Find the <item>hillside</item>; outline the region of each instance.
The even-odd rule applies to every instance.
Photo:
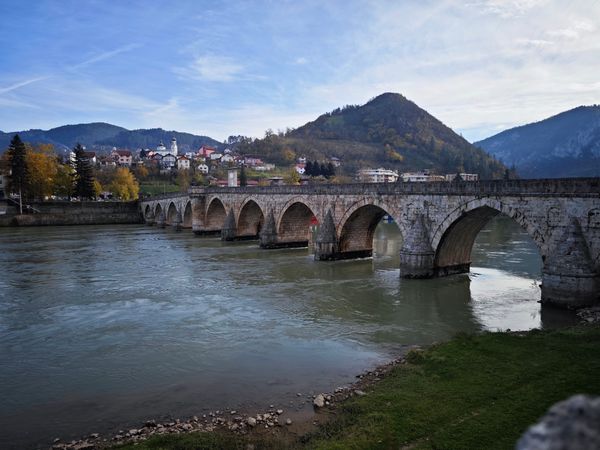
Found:
[[[106,149],[114,147],[134,149],[139,148],[155,148],[161,140],[167,145],[173,136],[177,139],[179,148],[183,151],[196,150],[204,144],[216,146],[222,146],[219,142],[209,137],[164,130],[159,128],[155,129],[148,129],[130,130],[106,123],[88,123],[90,124],[67,125],[47,130],[30,130],[6,133],[0,132],[0,154],[8,147],[10,140],[15,133],[19,133],[22,140],[33,144],[38,143],[51,143],[58,149],[73,148],[78,142],[90,149]]]
[[[263,139],[242,145],[240,150],[257,154],[281,163],[291,160],[295,157],[304,156],[311,160],[323,160],[335,156],[342,160],[344,172],[352,176],[360,167],[383,167],[407,171],[428,169],[440,173],[453,173],[457,171],[476,172],[483,178],[501,177],[504,172],[504,166],[454,132],[437,119],[401,95],[392,93],[385,93],[360,106],[347,106],[322,115],[315,120],[284,135],[268,135]]]
[[[581,106],[538,122],[510,129],[474,144],[483,148],[508,165],[515,165],[521,176],[534,178],[555,177],[600,176],[600,106]]]

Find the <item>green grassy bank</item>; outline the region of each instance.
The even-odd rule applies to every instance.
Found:
[[[569,329],[552,331],[533,331],[526,333],[488,333],[472,336],[460,335],[450,341],[419,352],[410,352],[407,356],[407,363],[397,366],[381,381],[368,388],[366,396],[353,397],[339,404],[324,425],[302,436],[296,436],[281,429],[278,436],[254,434],[249,436],[237,436],[220,432],[158,437],[139,444],[118,447],[136,449],[201,449],[233,448],[246,449],[248,444],[254,444],[254,448],[363,449],[511,449],[524,430],[546,412],[551,405],[576,393],[600,395],[600,327],[583,326]]]

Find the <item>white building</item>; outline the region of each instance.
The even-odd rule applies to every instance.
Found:
[[[169,153],[169,152],[163,143],[162,140],[156,148],[156,153],[161,154],[159,155],[164,156]]]
[[[171,140],[171,144],[170,153],[176,156],[177,158],[178,153],[178,149],[176,139],[174,136]]]
[[[175,155],[171,154],[167,154],[162,157],[162,162],[161,164],[163,169],[169,169],[175,167],[177,164],[177,158]]]
[[[190,166],[190,159],[183,155],[177,158],[177,169],[180,170],[189,170]]]
[[[0,198],[3,198],[8,197],[8,192],[6,192],[7,186],[7,176],[3,174],[0,174]]]
[[[479,176],[478,174],[466,173],[460,173],[460,178],[461,176],[462,181],[479,181]],[[457,175],[456,173],[452,174],[446,174],[445,176],[445,180],[448,181],[454,181]]]
[[[358,176],[359,180],[363,182],[376,183],[380,183],[395,182],[398,180],[399,176],[397,171],[390,170],[390,169],[379,168],[377,169],[364,169],[360,170]]]
[[[221,163],[233,163],[235,160],[232,154],[226,153],[220,158]]]
[[[423,171],[421,172],[412,172],[402,173],[400,176],[403,182],[428,182],[441,181],[445,181],[445,177],[440,175],[435,175],[431,174],[427,171]]]
[[[201,164],[197,166],[197,171],[200,173],[204,174],[208,174],[209,170],[209,169],[208,165],[205,164]]]
[[[223,155],[221,153],[213,152],[215,153],[211,153],[209,157],[211,161],[216,161],[221,160],[221,159]]]

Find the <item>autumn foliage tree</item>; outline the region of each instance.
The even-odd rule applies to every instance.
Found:
[[[35,147],[28,147],[26,153],[26,163],[28,170],[28,193],[30,198],[43,200],[53,195],[55,190],[55,180],[58,174],[59,166],[54,150],[53,146],[48,144],[42,144]]]
[[[110,184],[109,188],[113,195],[125,201],[134,200],[138,198],[139,192],[139,184],[129,169],[124,167],[116,168],[112,182]]]

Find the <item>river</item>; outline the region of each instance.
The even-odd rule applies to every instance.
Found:
[[[315,262],[307,249],[260,250],[254,242],[223,243],[217,238],[197,238],[188,229],[180,233],[139,225],[0,229],[0,398],[0,448],[47,447],[54,437],[71,438],[95,432],[104,433],[142,424],[143,420],[198,415],[218,408],[255,412],[273,404],[301,414],[310,411],[304,397],[350,383],[359,372],[398,355],[407,346],[443,340],[459,332],[504,329],[520,330],[557,326],[574,320],[568,313],[542,310],[538,304],[541,260],[533,241],[509,218],[496,218],[480,233],[474,247],[471,273],[432,280],[400,280],[398,254],[401,239],[395,225],[381,223],[376,231],[374,259],[337,262]]]

